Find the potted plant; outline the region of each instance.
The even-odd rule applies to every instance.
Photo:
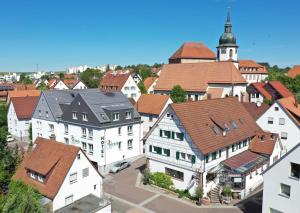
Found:
[[[198,201],[197,200],[197,205],[201,205],[202,204],[203,192],[203,188],[201,186],[197,186],[196,190],[195,191],[195,196]]]
[[[230,203],[231,200],[232,190],[230,186],[225,186],[222,191],[222,193],[225,197],[225,201],[226,203]]]

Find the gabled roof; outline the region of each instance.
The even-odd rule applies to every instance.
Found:
[[[209,49],[206,45],[202,43],[192,42],[186,42],[169,58],[172,59],[212,59],[212,60],[216,59],[216,56],[214,52]]]
[[[292,96],[291,96],[287,98],[284,98],[277,100],[279,104],[283,107],[292,119],[300,126],[300,104],[296,102],[298,101]]]
[[[157,77],[147,77],[144,81],[144,85],[146,89],[147,91],[157,79]]]
[[[249,150],[253,152],[261,154],[272,155],[275,145],[278,139],[278,134],[266,132],[261,131],[263,132],[257,132],[257,134],[252,140],[249,146]]]
[[[160,115],[166,104],[170,98],[168,95],[150,94],[142,94],[139,99],[135,105],[135,107],[139,113],[149,114],[156,115]]]
[[[284,98],[288,97],[293,96],[293,92],[292,94],[280,81],[271,81],[267,83],[272,87]]]
[[[228,146],[250,137],[253,137],[260,128],[255,121],[238,100],[234,97],[229,97],[229,98],[205,100],[203,101],[190,102],[179,104],[171,104],[171,109],[172,108],[194,143],[203,154],[206,154]]]
[[[294,78],[299,75],[300,75],[300,65],[296,65],[288,71],[288,77],[293,78]]]
[[[117,74],[109,73],[105,75],[104,75],[100,81],[100,86],[99,86],[102,90],[109,91],[121,91],[121,90],[128,79],[130,75],[130,73],[122,74]]]
[[[244,102],[242,103],[251,116],[256,120],[267,111],[270,107],[269,105],[264,103],[260,103],[259,107],[256,103],[252,103]]]
[[[26,119],[31,119],[36,106],[39,99],[39,96],[29,96],[25,97],[15,97],[11,98],[11,104],[13,104],[17,117],[19,120]]]
[[[265,66],[263,66],[259,64],[252,60],[239,60],[239,68],[241,72],[241,73],[246,74],[268,74],[268,71]],[[253,70],[249,71],[244,68],[253,68],[251,69]]]
[[[266,89],[264,88],[265,84],[266,83],[259,82],[250,84],[251,85],[263,96],[265,96],[263,97],[269,100],[272,100],[272,97]]]
[[[208,84],[216,84],[221,83],[232,84],[232,83],[236,84],[240,83],[245,84],[247,83],[233,63],[229,62],[205,62],[201,63],[194,63],[172,64],[168,64],[163,66],[160,76],[154,90],[170,91],[176,85],[180,85],[185,91],[189,91],[206,92]]]
[[[76,84],[80,81],[76,79],[64,79],[63,82],[67,87],[71,89],[75,86],[76,86]]]
[[[23,180],[27,184],[32,186],[38,190],[41,194],[51,199],[54,199],[59,190],[77,155],[80,150],[80,148],[72,145],[68,145],[51,140],[46,139],[42,138],[37,138],[35,142],[36,147],[25,158],[17,170],[13,178],[16,180]],[[30,170],[46,176],[46,179],[44,183],[41,183],[36,180],[34,180],[28,175],[28,170]]]

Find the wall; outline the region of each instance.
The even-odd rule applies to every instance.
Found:
[[[213,59],[181,59],[181,62],[179,63],[197,63],[210,62],[214,62],[217,60]]]
[[[61,90],[65,90],[69,89],[61,80],[55,85],[54,89]]]
[[[246,74],[242,74],[242,75],[248,83],[249,84],[263,81],[269,76],[266,74],[253,73],[253,74],[248,73]]]
[[[75,85],[76,86],[72,89],[87,89],[87,86],[80,81]]]
[[[268,131],[274,133],[278,133],[280,138],[282,132],[287,132],[288,134],[287,139],[281,139],[281,142],[284,147],[288,150],[289,150],[294,147],[294,146],[300,142],[300,127],[296,125],[294,121],[287,115],[283,109],[279,104],[275,102],[258,120],[257,118],[257,123],[263,130]],[[279,125],[279,118],[284,118],[285,122],[285,124],[283,125]],[[268,117],[272,117],[273,119],[273,124],[268,124]],[[279,111],[275,111],[275,107],[278,107]]]
[[[98,197],[102,197],[102,177],[96,171],[92,165],[81,151],[79,151],[80,159],[75,159],[73,163],[58,192],[53,201],[53,211],[54,211],[65,206],[65,198],[73,194],[73,202],[90,194],[92,194]],[[69,179],[70,174],[75,173],[73,172],[77,172],[77,182],[70,184]],[[82,170],[85,168],[89,168],[89,176],[84,178],[82,176]],[[96,189],[94,189],[94,185],[96,185]]]
[[[141,94],[141,93],[137,85],[131,75],[130,75],[126,82],[121,90],[124,95],[126,95],[126,97],[131,98],[132,98],[136,101],[138,100]]]
[[[300,150],[299,145],[294,151],[284,156],[284,158],[263,174],[264,181],[263,196],[263,213],[269,213],[271,208],[282,212],[289,213],[299,212],[299,208],[300,188],[299,179],[294,178],[290,176],[291,169],[290,164],[291,162],[295,163],[300,164],[300,160],[299,158],[300,154]],[[284,196],[280,195],[280,185],[281,183],[289,185],[291,188],[291,194],[289,198]]]

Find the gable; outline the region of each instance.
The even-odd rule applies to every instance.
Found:
[[[51,110],[50,109],[50,108],[43,93],[42,93],[37,104],[34,112],[32,118],[40,119],[45,120],[51,121],[55,121],[55,119]],[[46,112],[48,112],[48,118],[46,113]],[[42,112],[40,114],[39,116],[39,111]]]

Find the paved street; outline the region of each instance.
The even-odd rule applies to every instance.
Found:
[[[237,207],[241,209],[244,213],[261,213],[262,211],[262,203],[263,191],[261,190],[259,191],[242,201],[236,204]]]
[[[114,213],[121,213],[125,212],[132,213],[138,212],[163,213],[183,213],[181,212],[190,213],[242,213],[239,209],[235,207],[213,207],[215,208],[207,207],[199,207],[194,204],[172,196],[162,192],[153,190],[149,190],[142,188],[138,188],[137,178],[139,171],[144,169],[145,165],[145,158],[142,158],[133,163],[130,168],[124,170],[117,174],[111,174],[107,176],[104,180],[104,189],[105,193],[108,198],[112,199],[112,206]]]

